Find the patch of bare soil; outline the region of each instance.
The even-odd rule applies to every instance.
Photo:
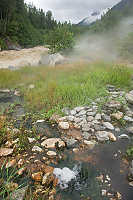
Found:
[[[36,47],[27,49],[23,49],[19,51],[13,50],[8,51],[4,51],[0,52],[0,68],[8,68],[10,66],[15,67],[30,66],[28,65],[33,66],[38,65],[39,62],[42,54],[47,54],[48,50],[48,49],[42,46],[38,46],[40,47]]]

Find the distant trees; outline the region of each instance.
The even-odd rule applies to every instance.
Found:
[[[52,53],[67,51],[68,49],[72,49],[74,45],[74,41],[73,32],[71,30],[71,24],[64,23],[66,24],[60,24],[53,30],[47,33],[49,34],[45,35],[45,43],[50,46],[49,47]]]

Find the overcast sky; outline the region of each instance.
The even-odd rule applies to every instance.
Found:
[[[92,11],[100,10],[111,7],[121,1],[119,0],[25,0],[25,2],[29,3],[29,2],[34,4],[35,5],[39,8],[43,8],[45,11],[50,10],[51,10],[55,19],[62,21],[69,21],[69,20],[74,23],[76,23],[80,21],[84,18],[88,16],[89,12]]]

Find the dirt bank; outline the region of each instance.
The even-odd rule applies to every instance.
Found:
[[[38,46],[40,47],[36,47],[27,49],[23,49],[19,51],[13,50],[8,51],[4,51],[0,52],[0,68],[8,68],[10,66],[16,67],[20,67],[28,65],[35,66],[33,65],[38,65],[38,63],[42,54],[44,54],[48,52],[48,49],[42,46]]]

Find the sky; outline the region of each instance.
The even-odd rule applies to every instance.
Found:
[[[111,7],[121,1],[119,0],[25,0],[26,3],[33,3],[36,7],[41,8],[43,8],[45,12],[46,11],[51,10],[55,19],[62,22],[71,20],[70,21],[73,23],[77,23],[81,21],[81,20],[89,15],[89,12],[94,11],[100,10]]]

